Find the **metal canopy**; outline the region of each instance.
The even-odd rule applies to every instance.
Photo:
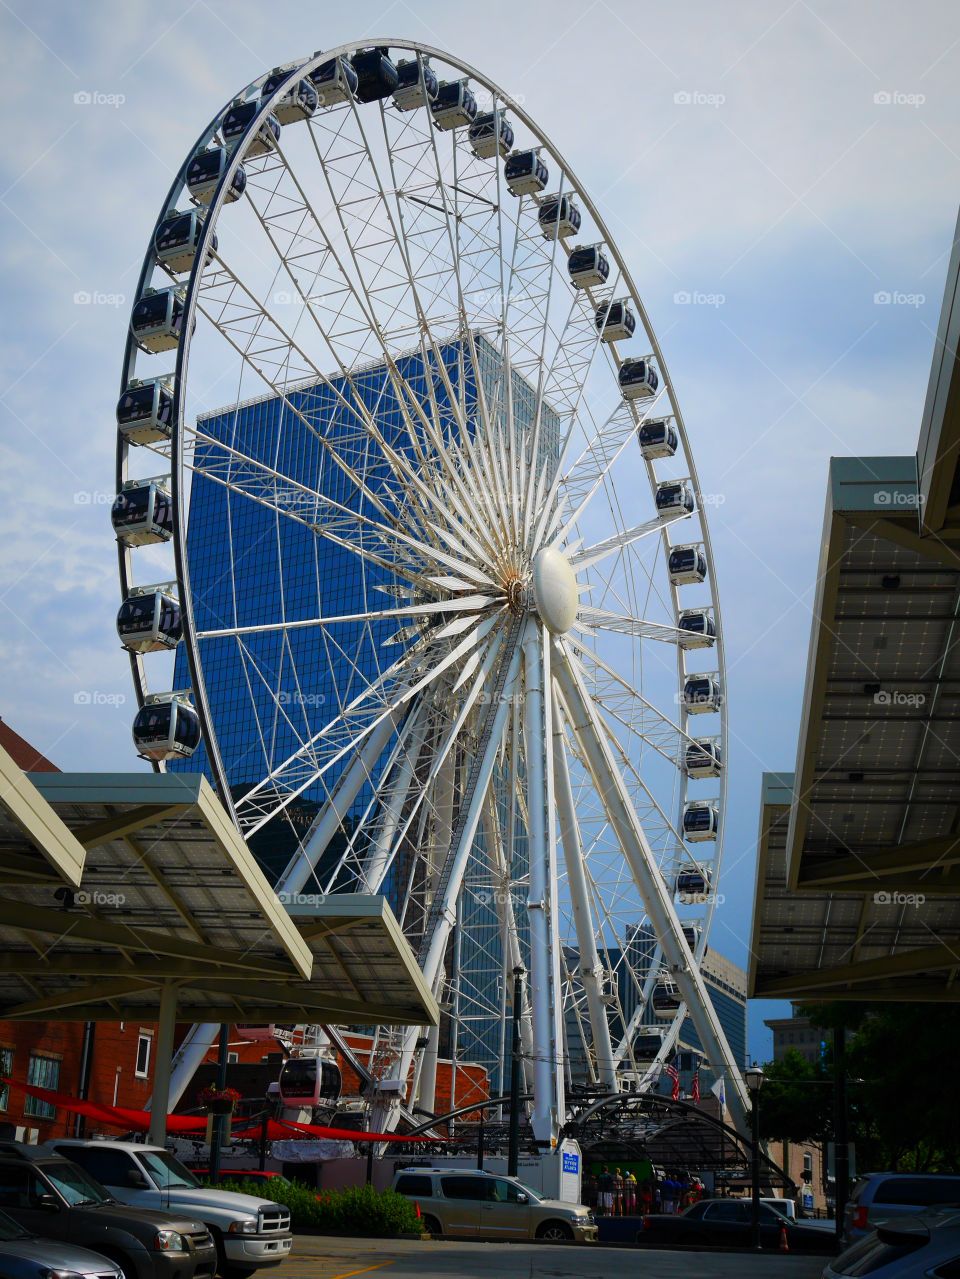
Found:
[[[437,1023],[438,1008],[385,900],[351,895],[295,908],[295,921],[270,887],[206,781],[198,775],[149,774],[111,775],[43,773],[24,777],[0,751],[4,788],[0,817],[4,893],[0,906],[0,1018],[112,1020],[128,1017],[156,1020],[164,997],[184,1020],[243,1021]]]
[[[832,459],[795,775],[764,774],[750,989],[757,996],[931,1000],[958,997],[954,975],[960,967],[960,571],[960,361],[960,240],[954,240],[916,457]]]

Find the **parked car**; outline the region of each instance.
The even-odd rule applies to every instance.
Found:
[[[213,1279],[218,1262],[213,1238],[200,1220],[176,1210],[161,1211],[119,1203],[105,1188],[77,1164],[43,1149],[5,1141],[0,1147],[0,1208],[30,1235],[91,1249],[109,1259],[126,1279]]]
[[[396,1171],[393,1182],[394,1190],[415,1200],[420,1205],[424,1229],[433,1235],[465,1236],[488,1239],[536,1239],[560,1241],[596,1242],[597,1226],[590,1210],[581,1205],[545,1198],[514,1178],[479,1170],[413,1167]]]
[[[84,1248],[38,1237],[29,1233],[8,1215],[0,1210],[0,1274],[5,1279],[48,1279],[52,1277],[69,1275],[71,1279],[123,1279],[123,1273],[117,1265],[102,1255]]]
[[[260,1268],[278,1265],[290,1254],[292,1243],[289,1208],[258,1196],[202,1186],[196,1176],[163,1147],[132,1142],[65,1139],[49,1143],[54,1150],[81,1165],[123,1203],[147,1207],[161,1206],[198,1216],[212,1235],[219,1256],[219,1273],[227,1279],[242,1279]]]
[[[865,1237],[879,1224],[904,1216],[914,1216],[921,1210],[950,1205],[960,1205],[960,1175],[946,1174],[911,1174],[890,1172],[866,1174],[856,1182],[845,1207],[843,1237],[848,1243]]]
[[[823,1279],[859,1279],[862,1275],[874,1279],[958,1279],[960,1275],[960,1210],[942,1209],[916,1216],[903,1216],[884,1224],[850,1246],[823,1270]]]
[[[761,1203],[768,1205],[790,1221],[795,1221],[797,1216],[795,1202],[791,1199],[775,1197],[761,1197]]]
[[[637,1243],[654,1248],[681,1245],[748,1247],[752,1240],[752,1204],[750,1199],[703,1199],[677,1215],[654,1214],[644,1218],[642,1230],[637,1233]],[[760,1202],[760,1241],[763,1248],[776,1250],[780,1245],[781,1230],[785,1230],[790,1251],[831,1255],[836,1251],[833,1238],[822,1230],[792,1221],[768,1205]]]

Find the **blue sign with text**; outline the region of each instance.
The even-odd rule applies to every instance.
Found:
[[[579,1155],[575,1153],[564,1153],[562,1159],[562,1169],[564,1173],[570,1173],[577,1174],[579,1171]]]

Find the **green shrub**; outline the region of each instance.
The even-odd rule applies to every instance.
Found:
[[[290,1208],[293,1228],[308,1227],[327,1232],[377,1236],[397,1236],[421,1233],[422,1228],[412,1201],[390,1189],[379,1191],[367,1185],[336,1190],[317,1190],[297,1182],[276,1179],[256,1193]],[[219,1188],[250,1193],[250,1185],[239,1182],[223,1182]]]

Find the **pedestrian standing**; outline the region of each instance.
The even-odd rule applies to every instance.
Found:
[[[626,1215],[632,1216],[636,1214],[637,1210],[637,1192],[638,1188],[636,1178],[632,1170],[626,1170],[625,1179]]]
[[[613,1194],[614,1182],[608,1167],[604,1165],[598,1178],[599,1204],[601,1215],[608,1216],[612,1215],[613,1207]]]
[[[613,1183],[614,1205],[614,1214],[618,1216],[623,1215],[624,1180],[621,1169],[617,1167],[614,1172]]]

